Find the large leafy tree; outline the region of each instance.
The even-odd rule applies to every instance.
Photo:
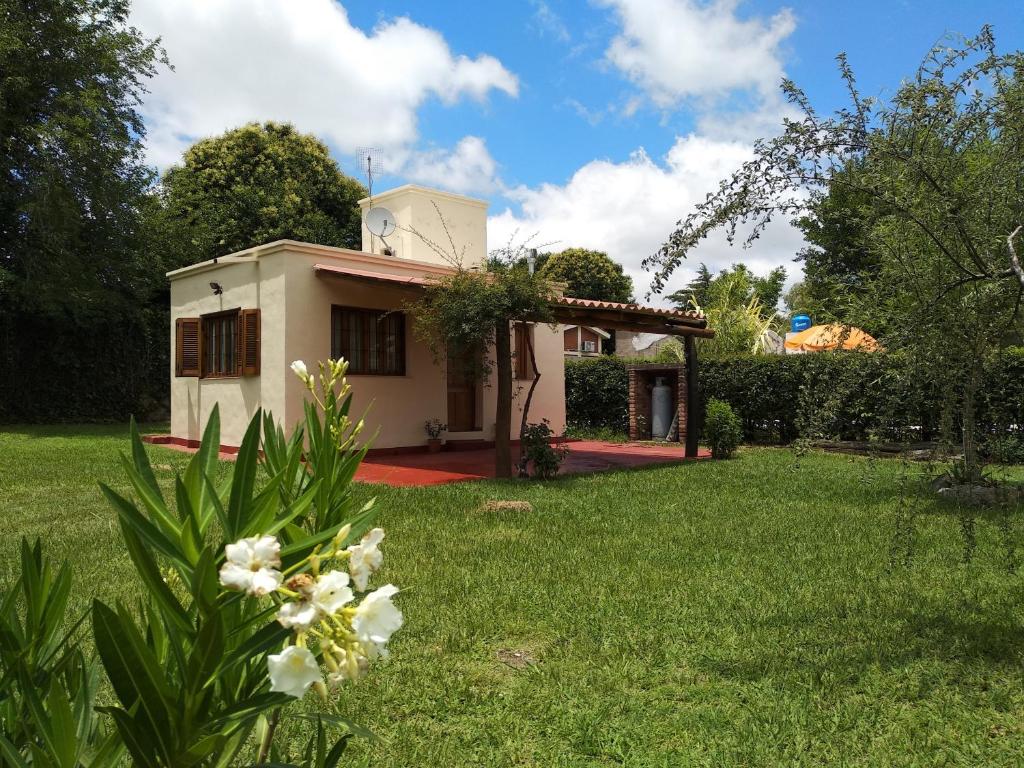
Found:
[[[840,70],[850,94],[850,105],[829,116],[820,115],[792,82],[783,83],[784,93],[803,114],[774,139],[757,142],[754,156],[690,213],[647,265],[655,269],[654,287],[659,288],[692,248],[714,230],[724,227],[731,240],[745,224],[748,243],[760,235],[773,217],[803,217],[842,186],[859,222],[869,227],[864,240],[878,264],[874,277],[865,282],[861,312],[887,319],[886,344],[913,354],[919,373],[943,386],[960,424],[965,462],[970,473],[978,474],[974,412],[984,359],[1013,336],[1017,327],[1024,274],[1012,242],[1024,217],[1020,180],[1024,177],[1024,53],[998,53],[991,30],[985,27],[975,39],[932,49],[914,76],[906,80],[887,102],[861,96],[845,57],[839,56]]]
[[[201,140],[185,152],[182,164],[170,168],[163,176],[160,192],[161,205],[150,224],[157,237],[164,239],[175,258],[184,263],[202,261],[256,245],[285,238],[349,248],[360,248],[361,230],[358,200],[368,194],[363,184],[343,174],[324,143],[312,135],[302,134],[289,124],[270,123],[249,124],[213,138]]]
[[[138,281],[148,278],[137,258],[138,206],[152,178],[143,162],[141,140],[145,132],[138,108],[146,80],[164,60],[158,45],[127,25],[128,0],[0,0],[0,283],[0,308],[48,313],[103,313],[114,303],[137,300]]]
[[[166,303],[162,294],[164,275],[149,250],[141,247],[140,216],[153,175],[143,162],[144,126],[138,110],[146,83],[165,59],[158,45],[128,25],[128,0],[0,0],[0,421],[124,417],[130,410],[147,411],[166,393]]]
[[[590,299],[626,303],[633,301],[633,286],[632,279],[624,273],[622,266],[613,260],[604,252],[578,248],[570,248],[548,256],[540,269],[540,274],[551,280],[566,284],[565,294],[575,298]]]
[[[806,214],[794,220],[808,244],[796,257],[803,262],[805,276],[801,289],[792,297],[798,300],[800,311],[807,312],[820,322],[841,322],[847,320],[857,304],[869,293],[872,280],[878,277],[881,266],[876,250],[871,247],[870,236],[874,211],[870,196],[857,188],[852,179],[859,169],[855,163],[848,168],[837,171],[835,179],[828,182],[824,194],[813,199]],[[873,327],[872,332],[882,332],[885,328]]]

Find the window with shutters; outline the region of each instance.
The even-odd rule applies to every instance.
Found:
[[[343,358],[349,362],[348,373],[356,375],[405,375],[405,316],[403,312],[332,306],[331,358],[336,359]]]
[[[201,318],[201,374],[203,378],[231,377],[240,375],[240,363],[238,346],[238,324],[240,312],[236,309],[232,311],[206,315]]]

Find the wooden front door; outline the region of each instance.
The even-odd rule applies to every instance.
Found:
[[[477,381],[472,372],[473,368],[462,361],[449,357],[447,367],[447,415],[448,431],[453,432],[461,432],[477,430]]]

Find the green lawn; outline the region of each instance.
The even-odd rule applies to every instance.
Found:
[[[385,578],[406,589],[400,599],[408,623],[392,642],[393,659],[343,695],[339,710],[381,735],[381,743],[356,742],[349,764],[383,766],[752,766],[791,765],[1020,766],[1024,761],[1024,638],[1020,575],[1009,574],[998,529],[980,523],[975,557],[965,566],[959,521],[947,514],[923,514],[916,523],[916,554],[910,566],[889,567],[901,465],[815,453],[796,463],[791,451],[748,449],[734,460],[581,477],[540,484],[484,482],[426,489],[360,488],[361,495],[376,495],[387,537]],[[0,576],[10,578],[19,535],[40,536],[53,556],[73,562],[77,578],[76,607],[83,610],[92,595],[128,595],[132,571],[122,554],[113,516],[96,491],[95,478],[122,482],[116,453],[126,445],[124,429],[75,427],[0,431],[0,505],[7,534],[0,545]],[[158,473],[167,479],[188,457],[155,447],[150,451]],[[488,499],[526,499],[534,512],[480,512]],[[526,656],[522,670],[504,662]]]

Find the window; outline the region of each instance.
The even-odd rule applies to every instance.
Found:
[[[201,317],[202,377],[207,378],[233,376],[239,375],[237,334],[239,310],[230,311]]]
[[[592,340],[584,340],[582,343],[582,351],[587,352],[596,352],[596,341]]]
[[[261,330],[260,309],[253,308],[220,312],[198,317],[184,317],[175,319],[175,375],[179,377],[212,377],[258,376],[260,372]]]
[[[532,345],[532,329],[530,324],[520,322],[514,324],[514,345],[515,365],[514,370],[516,379],[531,379],[535,377],[531,364],[530,346]]]
[[[343,358],[349,362],[348,373],[359,375],[405,375],[405,315],[397,311],[362,309],[334,306],[332,312],[331,357],[335,359]]]

